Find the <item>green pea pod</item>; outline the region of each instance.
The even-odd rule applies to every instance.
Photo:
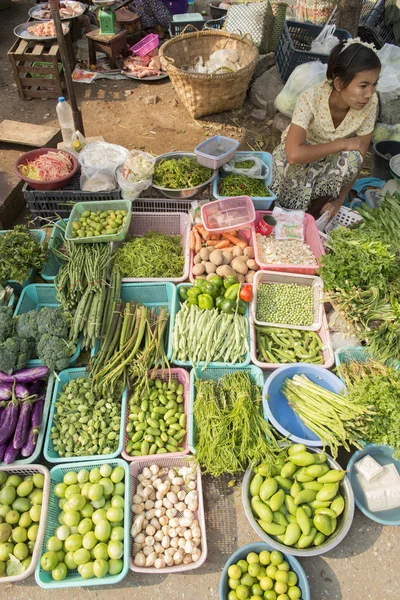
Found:
[[[167,411],[168,410],[164,407],[162,406],[158,406],[154,408],[154,412],[155,412],[160,415],[165,415]]]
[[[258,522],[261,528],[269,535],[276,536],[285,534],[286,530],[286,527],[279,525],[275,523],[269,523],[264,521],[260,519]]]
[[[312,477],[317,478],[322,476],[329,471],[329,467],[326,465],[318,465],[314,464],[307,467],[305,469],[305,474]]]
[[[142,431],[142,432],[146,430],[147,429],[147,425],[144,423],[140,423],[135,426],[136,431]]]
[[[146,417],[146,413],[142,411],[142,412],[139,413],[138,418],[139,423],[144,423]]]
[[[307,450],[306,446],[302,444],[293,444],[293,445],[289,447],[288,454],[290,458],[291,456],[291,455],[303,452]]]
[[[175,447],[175,448],[178,447],[178,441],[174,439],[175,438],[169,436],[167,441],[169,445],[171,445]]]
[[[251,505],[255,513],[259,516],[262,521],[267,522],[273,522],[273,514],[270,508],[266,505],[260,500],[259,496],[254,496],[251,501]]]
[[[151,428],[158,429],[158,421],[154,419],[148,418],[146,419],[147,423],[150,427]]]
[[[279,510],[283,504],[284,503],[285,495],[284,491],[280,488],[270,499],[270,507],[273,513]]]
[[[288,521],[281,511],[277,511],[273,513],[273,522],[286,527],[290,524],[289,523]]]
[[[302,504],[308,503],[313,501],[316,497],[317,493],[315,490],[302,490],[294,499],[294,503],[298,506]]]
[[[173,417],[169,417],[169,418],[165,420],[165,423],[169,426],[173,424],[176,424],[178,420],[174,415]]]
[[[294,502],[294,500],[292,496],[288,494],[286,494],[285,497],[285,505],[287,509],[290,514],[295,516],[297,511],[297,507]]]
[[[285,533],[284,544],[284,545],[288,546],[292,546],[297,543],[302,534],[302,532],[298,524],[296,523],[290,523],[287,528]]]
[[[175,409],[168,409],[164,415],[164,421],[167,421],[169,418],[174,417],[175,411]]]
[[[337,495],[333,500],[330,506],[331,509],[336,513],[336,517],[340,516],[342,513],[345,507],[345,503],[344,499],[341,495]]]
[[[298,507],[296,512],[296,516],[297,522],[303,534],[307,536],[310,532],[312,527],[312,523],[310,519],[303,507]]]
[[[181,430],[176,432],[173,437],[174,437],[175,440],[180,441],[184,438],[186,434],[186,430],[184,429]]]
[[[250,484],[250,488],[249,488],[251,496],[257,496],[259,495],[261,486],[264,480],[264,479],[258,472],[253,478]]]
[[[148,441],[149,443],[153,443],[154,441],[154,436],[150,435],[151,434],[147,434],[144,436],[144,440]]]
[[[168,440],[168,436],[165,432],[161,432],[160,437],[163,442],[167,442]]]
[[[301,467],[293,476],[298,482],[303,483],[312,481],[314,478],[307,475],[305,471],[305,467]]]
[[[302,487],[296,480],[292,485],[290,490],[290,494],[292,497],[293,498],[300,492],[301,492],[303,488]]]
[[[308,535],[302,534],[298,541],[297,545],[299,549],[303,549],[307,548],[311,546],[314,540],[317,533],[317,528],[313,527]]]
[[[127,442],[129,443],[126,446],[126,450],[127,454],[131,454],[132,450],[133,450],[133,446],[131,442]]]
[[[278,484],[276,480],[272,478],[267,478],[269,479],[265,479],[260,489],[260,497],[262,501],[265,501],[272,497],[276,492],[278,488]]]
[[[314,540],[314,544],[315,546],[319,546],[326,540],[326,536],[323,533],[319,532],[318,532],[315,537]]]
[[[325,535],[328,536],[330,535],[332,530],[332,526],[330,518],[328,516],[320,514],[316,514],[314,517],[313,522],[316,529]]]
[[[167,448],[158,448],[157,452],[155,453],[158,454],[165,454],[169,452],[165,449]]]
[[[310,482],[304,482],[302,485],[303,489],[309,489],[314,490],[318,492],[323,486],[323,484],[322,484],[317,481],[312,481]]]
[[[305,467],[315,463],[315,459],[314,457],[315,455],[306,451],[301,451],[303,452],[298,452],[295,454],[291,454],[290,457],[290,461],[294,463],[297,466],[301,467]]]
[[[297,469],[295,464],[289,461],[285,464],[280,473],[281,477],[286,478],[291,477]]]
[[[275,478],[281,488],[288,489],[290,489],[292,484],[293,483],[291,479],[283,477],[279,475],[278,474]]]
[[[330,508],[319,508],[315,510],[315,513],[316,515],[321,514],[325,515],[332,519],[336,518],[337,516],[335,512]]]
[[[343,470],[330,470],[330,471],[326,473],[318,478],[318,481],[324,484],[335,483],[342,481],[347,471]]]
[[[326,483],[323,487],[317,494],[316,496],[316,500],[319,501],[325,502],[333,499],[337,494],[339,487],[339,483]]]

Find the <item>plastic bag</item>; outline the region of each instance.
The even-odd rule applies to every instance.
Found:
[[[132,150],[123,165],[119,167],[116,172],[118,185],[121,189],[123,199],[134,199],[138,197],[142,191],[150,187],[154,171],[155,159],[151,154],[136,150]]]
[[[390,140],[393,141],[400,141],[400,124],[395,125],[382,123],[376,123],[373,134],[372,140],[374,144],[380,141]]]
[[[268,177],[270,172],[270,168],[268,164],[264,163],[259,157],[255,156],[251,156],[241,159],[233,159],[231,160],[223,166],[223,171],[237,174],[246,176],[252,178],[260,179],[264,179]],[[247,161],[251,161],[254,163],[252,167],[248,168],[241,168],[235,167],[235,164]]]
[[[331,51],[340,41],[335,35],[333,35],[336,29],[336,25],[325,25],[320,33],[315,40],[314,39],[311,45],[311,52],[328,55]]]
[[[274,233],[277,240],[283,240],[287,239],[304,241],[305,227],[305,212],[298,210],[287,210],[280,207],[275,207],[272,213],[272,216],[276,221]]]
[[[81,177],[80,181],[81,189],[87,191],[110,191],[116,189],[117,185],[116,180],[116,169],[123,164],[129,155],[129,151],[121,146],[104,142],[88,143],[78,155],[79,161],[81,165]]]
[[[87,141],[85,137],[77,130],[72,134],[71,141],[72,147],[72,151],[75,155],[75,156],[80,153],[87,144]]]
[[[400,95],[400,47],[389,44],[385,44],[382,49],[377,52],[382,65],[379,81],[378,82],[377,91],[381,93],[395,92],[396,90]]]
[[[292,118],[299,95],[314,85],[319,83],[326,78],[327,65],[319,61],[312,61],[314,62],[305,63],[296,67],[290,76],[283,89],[278,95],[274,102],[275,107],[279,112],[288,117]]]

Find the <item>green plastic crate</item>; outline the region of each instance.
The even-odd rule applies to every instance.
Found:
[[[58,249],[64,244],[65,236],[65,231],[68,221],[68,220],[59,219],[54,225],[48,242],[49,254],[48,260],[39,275],[47,282],[54,282],[59,270],[65,261],[63,261],[52,252],[52,248],[54,247]]]
[[[91,464],[93,460],[106,462],[116,458],[121,454],[124,444],[124,435],[126,415],[127,395],[127,389],[124,390],[121,400],[121,416],[120,421],[119,444],[117,450],[113,453],[109,455],[101,455],[70,457],[60,457],[54,449],[51,437],[51,432],[55,410],[56,401],[62,390],[65,384],[74,379],[90,376],[85,367],[80,367],[76,368],[70,368],[60,372],[57,377],[54,387],[50,412],[44,445],[44,456],[47,461],[51,463],[73,463],[81,461],[87,461]]]
[[[180,309],[180,300],[179,291],[181,287],[191,288],[193,284],[189,283],[181,283],[177,287],[176,297],[171,316],[170,334],[168,352],[167,356],[172,358],[173,350],[173,330],[176,316]],[[247,306],[246,316],[248,320],[248,352],[246,353],[244,362],[232,364],[233,363],[217,362],[210,362],[208,367],[230,367],[234,366],[236,369],[240,369],[245,366],[249,365],[251,361],[250,354],[250,333],[249,310],[249,303]],[[182,361],[175,359],[172,363],[178,366],[187,367],[191,368],[194,365],[189,361]],[[197,365],[204,365],[204,361],[200,361]]]
[[[109,200],[111,201],[85,202],[80,202],[74,205],[68,223],[65,236],[68,241],[72,241],[75,243],[91,243],[112,242],[123,241],[128,233],[132,212],[132,204],[130,200]],[[118,233],[81,238],[74,238],[72,234],[72,222],[78,220],[81,214],[87,210],[95,212],[99,210],[103,211],[112,210],[127,210],[127,218],[122,228]]]
[[[120,459],[102,459],[95,462],[83,462],[60,465],[53,467],[50,472],[50,494],[45,534],[43,542],[35,572],[35,578],[38,585],[44,589],[52,589],[93,586],[106,585],[115,585],[122,581],[128,573],[130,556],[129,550],[130,538],[130,483],[129,468],[126,462]],[[108,574],[103,578],[82,579],[77,570],[69,571],[65,579],[61,581],[56,581],[52,579],[51,571],[44,571],[40,565],[40,560],[42,556],[46,551],[46,544],[49,538],[54,535],[55,529],[59,526],[58,517],[61,511],[58,504],[59,500],[53,492],[56,484],[62,482],[65,474],[70,471],[77,472],[81,469],[85,469],[89,470],[99,467],[104,464],[108,464],[113,467],[122,466],[125,472],[124,481],[125,486],[124,499],[124,541],[123,568],[120,574],[113,576]]]
[[[202,371],[200,367],[190,370],[190,396],[189,415],[188,438],[190,451],[195,455],[195,427],[193,413],[196,392],[195,383],[196,379],[200,379],[204,381],[212,380],[217,381],[226,375],[228,375],[240,370],[248,372],[256,384],[263,388],[264,384],[264,376],[262,370],[258,367],[254,365],[250,365],[239,367],[235,366],[215,367],[208,367]]]
[[[36,274],[36,270],[31,269],[28,277],[22,284],[14,280],[7,280],[7,284],[14,289],[15,294],[19,295],[24,287],[32,283],[35,279]],[[46,231],[39,229],[30,229],[30,235],[40,243],[44,244],[46,240]],[[0,235],[6,234],[10,230],[0,230]]]
[[[14,312],[14,316],[17,316],[33,310],[39,310],[44,307],[56,307],[60,306],[60,302],[56,299],[56,289],[53,284],[31,284],[23,289],[20,297]],[[81,352],[80,339],[78,341],[75,353],[70,358],[70,366],[74,366]],[[42,365],[43,363],[39,359],[35,359],[32,361],[32,366]]]

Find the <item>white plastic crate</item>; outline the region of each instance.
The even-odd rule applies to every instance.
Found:
[[[176,278],[134,278],[122,277],[122,283],[167,282],[180,283],[187,280],[189,276],[190,264],[190,225],[191,219],[188,214],[179,212],[173,213],[164,213],[160,212],[142,213],[138,212],[133,214],[128,233],[127,238],[134,236],[142,236],[147,233],[152,231],[168,235],[177,235],[181,236],[181,241],[184,257],[184,264],[182,277]],[[121,244],[112,244],[113,250],[121,246]]]
[[[329,221],[328,217],[328,213],[323,213],[321,217],[316,221],[318,230],[323,233],[327,233],[339,225],[346,227],[350,227],[354,224],[363,220],[363,217],[357,212],[346,207],[341,206],[338,211],[334,217],[334,218]]]
[[[274,326],[293,329],[317,331],[321,328],[323,317],[323,282],[320,277],[307,275],[269,271],[258,271],[254,277],[253,288],[253,298],[251,308],[252,318],[256,324],[263,326]],[[291,324],[286,324],[271,322],[264,322],[257,320],[256,316],[257,298],[257,294],[259,286],[266,283],[273,284],[294,284],[298,285],[309,286],[313,288],[313,323],[309,326],[295,326]]]

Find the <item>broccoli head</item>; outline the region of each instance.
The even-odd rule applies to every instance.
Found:
[[[38,336],[38,313],[35,309],[26,313],[22,314],[17,317],[16,328],[16,332],[19,337],[25,339],[30,339],[35,340]]]
[[[9,337],[0,343],[0,371],[10,374],[13,372],[24,368],[31,357],[33,349],[33,345],[32,341],[15,337]]]
[[[71,355],[73,354],[76,348],[74,344],[54,335],[46,333],[41,336],[41,337],[37,345],[37,351],[38,357],[44,365],[45,365],[52,371],[59,371],[68,368]]]
[[[14,322],[12,316],[12,309],[8,307],[0,306],[0,342],[5,340],[13,335]]]
[[[37,321],[39,337],[45,334],[50,334],[62,338],[68,338],[68,334],[71,321],[70,314],[61,307],[43,307],[38,314]]]

